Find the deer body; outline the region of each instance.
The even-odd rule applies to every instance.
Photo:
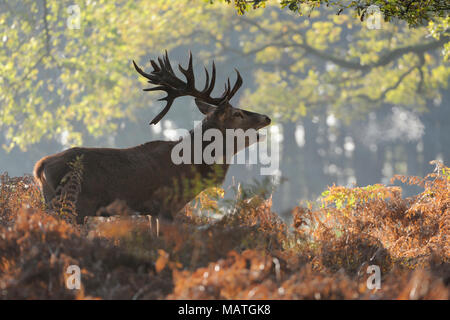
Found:
[[[41,184],[46,202],[49,203],[56,194],[56,188],[63,177],[71,168],[67,165],[78,156],[83,155],[83,178],[81,188],[77,203],[78,222],[82,223],[85,216],[94,216],[100,207],[105,207],[117,199],[125,201],[130,208],[138,212],[150,214],[159,214],[170,220],[172,215],[180,210],[202,190],[189,184],[197,179],[206,182],[201,188],[206,188],[213,185],[211,177],[215,178],[216,185],[222,183],[228,169],[228,164],[201,165],[187,164],[174,165],[171,159],[171,151],[177,142],[167,141],[154,141],[136,147],[124,149],[94,148],[72,148],[57,154],[45,157],[38,162],[35,167],[35,176]],[[216,170],[219,166],[223,170]]]
[[[208,187],[222,183],[228,170],[229,164],[184,163],[176,164],[172,161],[172,150],[179,141],[153,141],[135,147],[123,149],[103,148],[73,148],[43,158],[36,163],[33,174],[41,187],[46,203],[50,205],[63,178],[71,169],[69,163],[78,157],[82,156],[83,175],[81,185],[81,190],[76,200],[77,222],[82,224],[84,217],[95,215],[100,208],[107,206],[116,200],[125,201],[128,207],[140,213],[155,215],[171,220],[173,215],[179,211],[199,193]],[[198,109],[206,115],[201,125],[204,130],[211,128],[219,129],[222,133],[228,128],[258,129],[270,124],[270,119],[266,116],[231,107],[228,101],[237,90],[242,82],[238,73],[238,79],[233,89],[228,85],[222,98],[215,99],[196,91],[194,86],[189,84],[193,76],[191,55],[188,69],[180,69],[188,80],[187,84],[174,77],[166,52],[165,60],[159,60],[160,66],[151,61],[155,71],[147,75],[135,65],[138,72],[146,77],[154,84],[158,84],[158,90],[164,90],[169,94],[166,98],[167,106],[151,123],[157,123],[167,111],[174,99],[182,94],[195,96]],[[213,64],[213,76],[210,84],[207,75],[207,87],[214,87],[215,69]],[[192,142],[193,129],[189,136]],[[202,143],[202,151],[206,145]]]

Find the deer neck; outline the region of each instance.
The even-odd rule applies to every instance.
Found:
[[[203,141],[203,136],[207,130],[212,129],[219,130],[222,136],[222,154],[226,155],[226,150],[225,129],[217,127],[215,124],[205,119],[200,125],[189,132],[189,137],[191,145],[191,166],[195,167],[195,171],[201,174],[202,178],[212,178],[218,182],[216,183],[222,183],[229,168],[229,162],[228,164],[224,157],[222,163],[214,163],[210,164],[206,163],[204,158],[205,154],[205,148],[214,141]],[[199,159],[195,159],[196,154]]]

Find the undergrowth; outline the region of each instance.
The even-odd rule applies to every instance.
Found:
[[[402,198],[400,187],[379,185],[350,188],[331,186],[322,195],[319,201],[292,209],[292,224],[288,224],[271,210],[271,196],[263,192],[253,195],[248,192],[238,192],[229,210],[223,210],[218,202],[223,196],[222,189],[207,190],[176,216],[172,224],[162,224],[149,216],[132,216],[124,203],[117,201],[104,210],[117,214],[116,218],[93,218],[80,227],[59,210],[45,208],[38,188],[31,177],[12,178],[5,174],[1,175],[0,196],[0,298],[5,299],[87,299],[91,298],[112,299],[449,299],[450,292],[450,169],[437,162],[437,170],[423,178],[396,176],[395,180],[423,187],[423,192],[412,198]],[[68,265],[78,265],[81,270],[81,288],[77,290],[66,289],[67,271]],[[381,272],[381,289],[368,289],[368,266],[377,265]],[[213,214],[199,214],[206,211]]]

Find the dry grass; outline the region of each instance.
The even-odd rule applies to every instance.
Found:
[[[10,178],[5,174],[1,176],[0,197],[0,298],[5,299],[56,299],[92,298],[113,299],[449,299],[450,292],[450,169],[440,165],[436,171],[424,178],[410,177],[396,177],[404,182],[422,186],[425,190],[414,198],[402,199],[400,188],[377,185],[360,188],[331,187],[323,194],[320,202],[293,209],[293,225],[288,225],[271,210],[271,199],[263,199],[257,196],[237,201],[232,212],[219,220],[195,215],[195,208],[187,206],[185,214],[179,214],[172,225],[160,225],[157,232],[156,220],[145,217],[130,217],[125,206],[119,202],[106,209],[122,216],[114,219],[94,220],[83,226],[73,224],[54,210],[45,210],[38,188],[30,177]],[[74,264],[81,267],[82,290],[69,290],[65,287],[66,267]],[[368,289],[366,283],[368,265],[378,265],[382,270],[381,290]]]

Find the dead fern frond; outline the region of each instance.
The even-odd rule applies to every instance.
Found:
[[[71,223],[76,223],[77,212],[76,211],[76,207],[78,196],[81,191],[81,187],[84,169],[82,161],[83,159],[83,155],[77,157],[72,161],[68,163],[68,164],[71,169],[62,179],[56,190],[56,196],[52,199],[50,207],[51,207],[52,211],[56,212],[58,216]]]

